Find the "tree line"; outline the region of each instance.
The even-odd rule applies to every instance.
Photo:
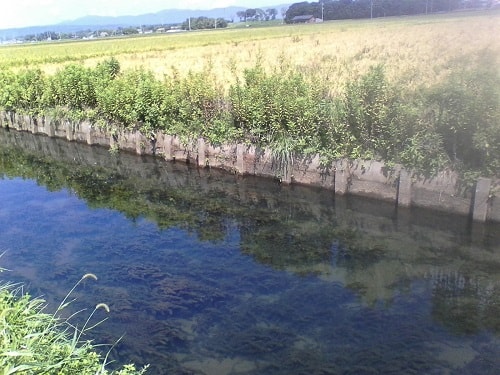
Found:
[[[84,30],[80,30],[73,32],[64,32],[46,31],[34,34],[28,34],[23,37],[24,42],[33,42],[78,39],[89,39],[112,36],[112,37],[119,36],[137,35],[138,34],[158,32],[158,30],[162,30],[169,29],[178,24],[159,24],[155,25],[143,25],[135,27],[134,26],[110,28],[103,28],[95,30],[88,29]]]
[[[255,21],[266,21],[275,20],[278,13],[275,8],[270,8],[265,10],[258,8],[251,8],[243,11],[239,11],[235,14],[240,18],[240,22]]]
[[[192,17],[187,19],[182,23],[181,28],[184,30],[195,30],[210,29],[225,28],[228,26],[228,22],[222,18],[210,18],[202,16],[200,17]]]
[[[290,24],[295,16],[309,15],[326,20],[353,19],[424,14],[439,12],[448,12],[460,9],[466,9],[490,7],[493,4],[491,0],[484,1],[482,0],[325,0],[316,2],[301,2],[292,4],[286,12],[285,21]]]
[[[457,63],[448,78],[431,86],[412,89],[388,80],[382,65],[373,66],[365,75],[346,83],[341,94],[332,95],[327,85],[311,75],[284,65],[270,72],[259,64],[244,71],[242,78],[236,77],[228,89],[222,89],[210,68],[182,76],[178,72],[158,80],[152,72],[144,70],[121,71],[119,62],[112,57],[92,68],[79,64],[69,64],[51,76],[38,69],[26,69],[15,72],[0,70],[0,109],[9,112],[40,116],[47,115],[78,121],[86,119],[113,132],[123,129],[137,129],[149,136],[160,130],[168,134],[177,135],[186,141],[202,137],[214,145],[241,142],[269,148],[278,155],[289,157],[296,155],[319,155],[325,168],[338,158],[384,160],[388,165],[399,163],[421,174],[432,175],[446,168],[452,168],[471,181],[480,176],[500,177],[500,79],[496,71],[497,57],[486,51],[479,56],[468,57]]]

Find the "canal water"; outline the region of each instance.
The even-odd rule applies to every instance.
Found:
[[[96,343],[115,344],[109,357],[117,363],[151,364],[148,374],[498,374],[500,367],[500,225],[472,225],[467,218],[422,210],[396,210],[393,204],[352,197],[334,197],[331,192],[296,186],[281,186],[273,181],[231,175],[127,154],[114,155],[103,149],[0,129],[0,233],[1,267],[9,269],[0,276],[4,281],[23,282],[25,292],[47,299],[48,309],[55,308],[84,273],[94,273],[99,280],[87,280],[75,290],[69,312],[87,309],[76,316],[82,323],[97,303],[107,303],[111,312],[99,311],[95,319],[108,319],[85,335]]]

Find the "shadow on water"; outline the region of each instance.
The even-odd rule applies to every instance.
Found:
[[[86,284],[76,293],[75,310],[106,301],[112,310],[108,320],[94,331],[96,342],[113,342],[125,334],[112,353],[113,359],[153,364],[151,373],[198,374],[494,374],[500,366],[500,225],[472,226],[466,218],[417,209],[396,211],[392,204],[353,197],[333,197],[331,192],[298,186],[280,186],[269,180],[236,176],[209,169],[200,170],[147,157],[124,154],[113,156],[103,149],[0,129],[0,199],[0,248],[7,251],[1,264],[13,271],[3,277],[24,282],[33,295],[45,295],[50,305],[56,305],[83,273],[95,272],[100,281]]]

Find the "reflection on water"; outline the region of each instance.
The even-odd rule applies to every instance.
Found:
[[[0,249],[7,251],[0,265],[13,270],[2,277],[25,283],[32,295],[43,295],[53,307],[85,272],[95,272],[100,280],[87,282],[76,291],[74,308],[90,308],[103,301],[112,308],[107,321],[93,331],[92,340],[112,343],[125,334],[112,353],[113,360],[152,364],[152,374],[496,374],[500,365],[500,227],[495,225],[471,227],[466,218],[425,211],[395,211],[392,205],[360,199],[332,197],[330,192],[298,187],[282,187],[266,180],[239,177],[128,155],[113,158],[104,150],[17,133],[0,132],[0,198]]]

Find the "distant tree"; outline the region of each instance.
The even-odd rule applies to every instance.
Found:
[[[25,41],[36,41],[37,39],[37,35],[33,34],[27,34],[29,35],[25,35],[24,38]]]
[[[261,9],[258,8],[256,9],[255,10],[256,13],[254,19],[258,21],[263,21],[267,20],[266,17],[266,12],[265,12]]]
[[[123,35],[128,35],[137,34],[140,32],[134,27],[126,27],[128,28],[123,28],[121,31]]]
[[[222,18],[218,18],[199,17],[195,18],[191,18],[190,21],[191,30],[211,29],[218,28],[226,28],[228,24],[227,25],[227,21]],[[189,29],[189,19],[185,21],[181,24],[182,29],[187,30]]]
[[[235,14],[239,17],[241,23],[241,21],[246,21],[246,11],[239,11]]]
[[[251,19],[253,20],[256,15],[257,14],[256,9],[247,9],[245,12],[245,20]]]
[[[288,11],[288,7],[285,7],[281,8],[281,14],[283,22],[285,21],[286,15]]]
[[[306,15],[312,15],[318,18],[323,14],[325,20],[350,19],[407,15],[422,14],[445,11],[450,11],[466,7],[477,7],[485,3],[480,0],[322,0],[317,2],[301,2],[292,4],[286,12],[286,16],[282,10],[285,21],[289,23],[295,16]]]
[[[287,11],[285,20],[287,23],[291,23],[293,18],[297,16],[311,15],[317,18],[321,18],[321,7],[319,3],[300,2],[302,3],[295,3],[290,6]]]
[[[221,18],[217,18],[216,22],[217,28],[226,28],[228,26],[228,22],[225,19]]]
[[[37,34],[31,34],[24,36],[24,40],[27,41],[42,41],[53,40],[57,40],[61,39],[61,35],[52,31],[45,31]]]
[[[269,19],[274,20],[275,20],[278,13],[276,9],[274,8],[269,8],[271,9],[267,9],[266,12],[269,18]]]

